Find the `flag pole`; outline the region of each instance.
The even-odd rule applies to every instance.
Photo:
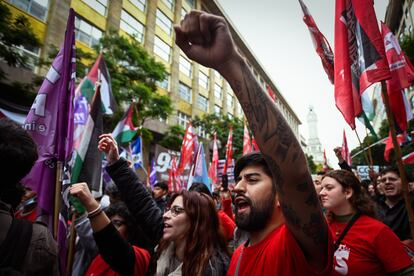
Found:
[[[372,165],[369,161],[366,153],[364,149],[363,152],[364,158],[366,162],[369,166],[371,169]],[[359,136],[357,131],[355,127],[354,131],[356,135],[359,142],[361,148],[365,148],[364,147]]]
[[[409,221],[411,238],[414,238],[414,214],[411,201],[409,195],[408,183],[402,160],[402,155],[400,146],[397,140],[395,126],[393,117],[391,113],[388,94],[387,91],[387,87],[385,81],[381,81],[381,90],[388,121],[389,123],[389,127],[394,148],[397,163],[401,180],[403,197],[404,199]]]
[[[373,167],[373,163],[374,165],[373,161],[371,148],[368,140],[368,155],[371,167]],[[365,127],[366,136],[368,136],[368,129]]]
[[[61,202],[61,186],[62,166],[62,161],[57,161],[56,166],[56,173],[55,186],[54,207],[53,228],[53,234],[56,241],[57,239],[59,217]]]
[[[76,234],[77,236],[75,225],[76,215],[75,211],[72,215],[70,230],[70,236],[68,252],[67,260],[66,275],[70,276],[72,273],[74,258],[75,252]]]

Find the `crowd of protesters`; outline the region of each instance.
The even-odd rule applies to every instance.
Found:
[[[86,183],[73,184],[69,190],[70,195],[77,198],[86,210],[78,213],[73,223],[77,230],[77,236],[73,275],[388,275],[414,275],[412,240],[406,207],[402,199],[401,180],[397,169],[386,169],[364,186],[344,160],[339,160],[341,169],[319,174],[313,182],[307,166],[306,157],[293,133],[280,112],[258,83],[244,60],[237,51],[224,18],[192,10],[176,28],[176,43],[189,58],[203,65],[216,69],[231,85],[242,106],[262,153],[254,152],[243,156],[236,162],[234,171],[235,187],[228,187],[226,176],[218,187],[211,192],[203,183],[194,183],[189,190],[171,194],[166,183],[157,183],[151,191],[124,159],[120,158],[116,141],[110,134],[100,135],[98,149],[105,154],[108,165],[106,169],[114,184],[106,189],[109,199],[105,204],[93,197]],[[52,235],[44,225],[34,222],[36,195],[31,190],[22,188],[19,181],[29,172],[37,158],[36,146],[31,138],[22,128],[8,120],[0,119],[0,171],[3,178],[0,187],[0,275],[58,275],[58,250]]]

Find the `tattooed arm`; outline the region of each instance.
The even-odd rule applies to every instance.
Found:
[[[197,11],[193,11],[181,21],[180,26],[175,26],[176,36],[176,43],[189,58],[203,65],[218,70],[230,84],[242,107],[255,136],[261,151],[264,155],[272,171],[274,182],[277,186],[280,202],[286,223],[303,250],[309,262],[317,268],[325,268],[328,261],[328,227],[324,219],[308,169],[306,158],[294,134],[281,113],[271,99],[261,88],[244,60],[237,51],[226,22],[223,18]]]

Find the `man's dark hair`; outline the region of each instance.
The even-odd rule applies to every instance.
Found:
[[[189,189],[189,191],[194,191],[208,195],[211,199],[212,197],[212,195],[210,191],[204,183],[194,182]]]
[[[396,174],[399,178],[400,176],[399,169],[395,166],[390,166],[388,167],[387,167],[381,170],[379,174],[381,176],[385,175],[385,174],[390,172]]]
[[[158,187],[163,190],[168,192],[169,188],[168,189],[168,184],[165,182],[156,182],[158,183],[154,184],[154,188],[157,187]]]
[[[21,126],[6,118],[2,118],[0,121],[0,174],[2,178],[0,188],[0,199],[10,204],[15,205],[16,198],[20,198],[24,191],[19,183],[20,180],[28,174],[36,161],[38,157],[37,151],[37,147],[31,136]]]
[[[258,152],[254,152],[247,154],[238,159],[235,165],[234,171],[234,175],[235,179],[237,179],[244,168],[250,166],[258,166],[262,167],[262,168],[266,175],[267,175],[272,178],[272,175],[269,167],[262,153]]]
[[[317,170],[316,175],[320,175],[323,176],[327,173],[324,171],[318,171]]]

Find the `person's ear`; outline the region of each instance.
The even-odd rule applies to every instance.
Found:
[[[353,194],[353,189],[350,187],[349,187],[345,189],[345,196],[348,201],[352,196]]]

